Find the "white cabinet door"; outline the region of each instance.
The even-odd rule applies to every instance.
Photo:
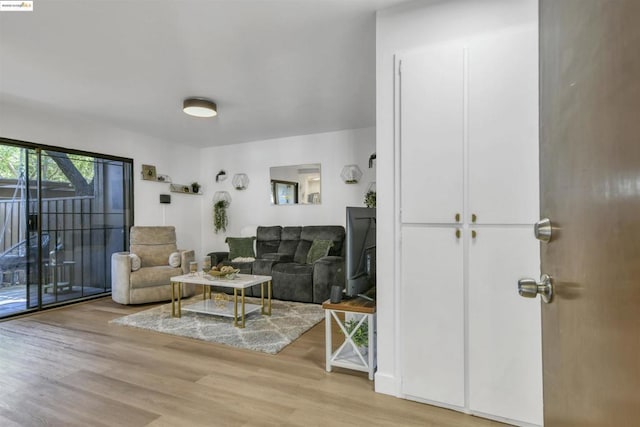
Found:
[[[536,25],[521,27],[516,31],[505,31],[497,35],[474,39],[468,49],[468,98],[469,214],[476,214],[478,223],[489,224],[530,224],[537,220],[538,208],[538,37]]]
[[[463,204],[463,114],[463,49],[458,46],[442,45],[403,57],[401,61],[400,106],[400,151],[401,221],[405,223],[455,223],[456,212],[462,214]]]
[[[405,396],[460,407],[464,406],[464,304],[463,279],[463,238],[457,238],[453,227],[434,228],[430,227],[404,226],[402,230],[401,299],[401,329],[402,391]]]
[[[490,227],[477,229],[477,237],[470,240],[468,285],[469,333],[468,349],[469,365],[469,407],[474,413],[489,414],[539,425],[543,423],[542,398],[542,379],[540,299],[526,299],[519,296],[517,290],[517,280],[523,277],[539,277],[539,243],[533,236],[532,227]]]

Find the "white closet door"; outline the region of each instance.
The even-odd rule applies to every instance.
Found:
[[[402,231],[401,298],[401,329],[402,391],[405,396],[460,407],[464,406],[464,306],[463,283],[463,238],[457,238],[453,227],[440,228],[404,226]]]
[[[527,299],[519,296],[517,290],[517,280],[523,277],[539,277],[539,243],[533,236],[532,227],[490,227],[477,229],[477,236],[470,241],[468,294],[469,300],[469,407],[474,413],[489,414],[539,425],[543,423],[542,398],[542,370],[540,300]]]
[[[460,46],[442,45],[401,58],[400,93],[401,115],[400,121],[401,179],[401,220],[405,223],[455,223],[456,212],[462,214],[463,201],[463,50]]]
[[[538,33],[536,24],[528,27],[521,27],[516,31],[507,31],[488,37],[474,39],[468,48],[468,90],[469,214],[476,214],[478,223],[489,224],[529,224],[537,220],[538,206]]]

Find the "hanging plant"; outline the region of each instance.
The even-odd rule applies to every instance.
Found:
[[[366,207],[371,208],[375,208],[376,206],[376,192],[371,190],[366,193],[364,201]]]
[[[217,234],[221,230],[226,231],[228,223],[227,209],[230,203],[225,200],[220,200],[214,203],[214,229]]]

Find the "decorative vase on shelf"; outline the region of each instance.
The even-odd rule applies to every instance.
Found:
[[[195,182],[191,184],[191,188],[192,192],[196,194],[199,193],[200,189],[200,184],[196,182]]]

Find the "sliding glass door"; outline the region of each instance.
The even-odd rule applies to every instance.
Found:
[[[7,160],[9,167],[0,168],[0,185],[4,182],[8,191],[0,189],[0,216],[4,225],[0,232],[0,270],[2,277],[0,288],[0,318],[26,311],[35,310],[110,293],[110,257],[113,252],[125,250],[128,246],[128,231],[133,221],[132,200],[132,161],[98,154],[78,152],[49,147],[40,147],[14,141],[0,140],[0,160]]]

